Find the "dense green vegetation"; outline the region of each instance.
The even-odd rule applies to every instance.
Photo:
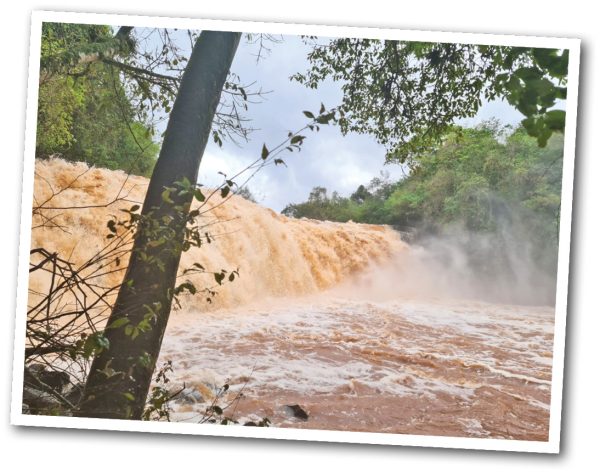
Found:
[[[409,42],[355,38],[336,38],[324,42],[318,38],[308,37],[304,40],[313,47],[308,55],[309,69],[303,73],[296,74],[291,78],[315,90],[326,78],[340,82],[343,97],[339,108],[340,118],[337,122],[342,133],[354,132],[370,134],[387,148],[386,159],[391,162],[409,163],[439,146],[443,137],[451,131],[457,118],[474,117],[483,102],[503,98],[525,116],[521,124],[542,148],[554,132],[562,132],[565,122],[565,111],[555,108],[559,101],[566,99],[569,50],[447,43]]]
[[[44,23],[42,35],[36,152],[37,157],[57,155],[71,161],[84,161],[95,166],[130,171],[135,174],[149,176],[155,163],[159,147],[152,139],[151,127],[139,120],[135,107],[118,72],[105,63],[92,60],[95,54],[108,50],[115,51],[117,47],[112,30],[108,26]],[[128,54],[123,49],[120,54]]]
[[[562,134],[554,135],[543,149],[521,128],[514,130],[503,128],[493,121],[472,129],[455,128],[436,151],[422,155],[410,167],[407,177],[397,182],[392,182],[384,177],[374,179],[368,184],[359,186],[351,196],[343,197],[334,191],[330,196],[324,187],[315,187],[306,202],[288,205],[282,212],[288,216],[313,218],[323,220],[388,224],[410,233],[413,238],[424,240],[433,236],[461,236],[461,243],[475,259],[477,242],[485,235],[488,248],[478,258],[485,259],[490,271],[498,269],[498,264],[488,265],[491,259],[501,260],[509,257],[502,248],[521,248],[538,268],[549,274],[555,273],[557,253],[562,168]]]

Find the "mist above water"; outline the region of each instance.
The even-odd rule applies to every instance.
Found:
[[[491,257],[496,253],[495,238],[483,236],[474,237],[463,234],[463,238],[437,237],[430,237],[400,253],[396,254],[387,262],[377,265],[373,265],[367,270],[355,276],[338,289],[339,294],[345,294],[378,300],[387,300],[397,298],[426,299],[468,299],[507,304],[554,305],[556,279],[534,265],[526,250],[520,249],[504,253],[502,260],[488,259],[484,267],[474,260],[487,256]]]

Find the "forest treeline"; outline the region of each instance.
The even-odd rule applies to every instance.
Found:
[[[509,129],[492,120],[474,128],[456,128],[436,151],[422,155],[411,164],[406,177],[395,182],[383,175],[359,186],[350,196],[344,197],[323,187],[314,187],[306,202],[288,205],[282,212],[289,216],[344,222],[349,221],[391,225],[399,230],[407,232],[413,240],[425,240],[433,236],[455,236],[474,259],[479,246],[474,244],[475,239],[486,235],[486,249],[480,257],[489,265],[492,256],[502,256],[511,245],[526,250],[534,264],[548,274],[556,272],[562,170],[563,134],[555,134],[543,149],[523,128]]]
[[[91,60],[94,55],[115,47],[115,34],[110,26],[68,24],[64,23],[43,23],[40,62],[41,70],[39,86],[36,156],[41,158],[56,155],[70,161],[83,161],[91,165],[111,169],[122,169],[138,175],[150,176],[160,147],[153,140],[153,129],[141,115],[139,106],[127,91],[122,78],[117,70],[104,62]],[[119,54],[127,56],[128,51],[120,49]]]

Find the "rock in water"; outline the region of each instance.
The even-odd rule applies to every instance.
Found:
[[[285,410],[287,415],[290,415],[304,421],[308,420],[308,415],[304,409],[300,406],[296,404],[294,405],[287,405],[285,406]]]
[[[65,372],[48,369],[48,366],[37,363],[35,364],[27,365],[24,369],[24,380],[25,384],[36,388],[45,391],[49,388],[59,393],[63,391],[63,389],[71,383],[70,376]]]
[[[27,405],[29,414],[36,414],[45,413],[54,409],[61,407],[61,405],[58,400],[49,393],[27,386],[25,386],[23,392],[23,403]]]
[[[66,399],[74,405],[78,406],[80,402],[83,395],[83,392],[85,387],[85,383],[81,382],[73,385],[70,388],[64,395]]]
[[[71,381],[69,376],[66,372],[51,370],[46,370],[41,372],[39,376],[39,380],[58,392],[62,392],[65,387],[69,385]]]
[[[179,402],[183,404],[192,404],[205,402],[205,401],[202,395],[197,389],[193,388],[186,388],[182,390],[175,396],[173,398],[174,401]]]

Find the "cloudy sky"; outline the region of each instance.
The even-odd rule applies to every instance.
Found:
[[[239,146],[226,141],[221,149],[211,140],[201,163],[199,182],[208,186],[220,183],[222,179],[218,172],[232,176],[259,157],[264,142],[269,149],[284,140],[288,131],[300,129],[307,121],[301,111],[306,110],[317,112],[322,101],[327,108],[340,104],[341,94],[338,84],[331,82],[325,84],[317,90],[309,89],[288,79],[293,73],[306,71],[308,64],[306,57],[308,49],[297,36],[283,36],[282,42],[270,44],[270,53],[257,62],[258,45],[242,41],[232,64],[232,72],[238,74],[243,84],[254,83],[265,91],[271,91],[260,104],[250,104],[247,116],[252,120],[251,127],[258,129],[251,134],[249,142]],[[264,168],[252,178],[247,185],[260,203],[280,212],[287,204],[305,201],[311,189],[316,186],[325,186],[330,193],[334,190],[345,196],[349,195],[361,184],[365,184],[385,170],[392,179],[404,176],[400,165],[384,165],[385,149],[370,136],[353,134],[344,137],[336,126],[323,126],[319,133],[303,132],[307,137],[300,153],[286,154],[282,156],[288,166],[269,166]],[[495,117],[508,124],[517,124],[522,116],[506,103],[496,102],[484,105],[477,116],[460,123],[474,125],[485,119]]]

